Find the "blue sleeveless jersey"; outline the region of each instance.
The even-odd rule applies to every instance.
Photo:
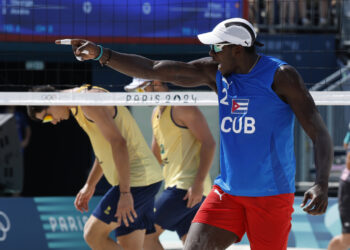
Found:
[[[226,78],[218,71],[216,77],[219,105],[220,137],[220,168],[221,172],[214,183],[220,186],[224,192],[239,196],[268,196],[295,192],[295,185],[294,181],[295,175],[294,136],[294,114],[289,105],[282,101],[272,89],[272,84],[276,70],[282,65],[286,63],[278,59],[262,55],[256,66],[247,74],[232,74]]]

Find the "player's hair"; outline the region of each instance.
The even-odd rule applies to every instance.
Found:
[[[27,113],[30,119],[37,121],[41,121],[40,120],[36,118],[36,114],[42,112],[42,111],[47,109],[50,106],[27,106]],[[43,86],[38,86],[34,87],[29,91],[36,92],[55,92],[56,90],[53,86],[49,85],[45,85]]]

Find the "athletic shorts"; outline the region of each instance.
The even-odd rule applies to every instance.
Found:
[[[155,203],[156,212],[155,213],[155,223],[165,229],[172,231],[176,231],[180,239],[185,235],[186,235],[190,227],[192,221],[200,206],[205,198],[204,195],[201,202],[197,204],[192,208],[188,208],[186,207],[188,200],[183,200],[183,199],[187,192],[187,190],[178,189],[175,187],[169,187],[163,191]]]
[[[134,208],[137,214],[137,218],[135,219],[134,223],[129,223],[129,227],[126,227],[123,222],[123,220],[121,226],[116,229],[116,236],[122,236],[130,233],[136,230],[141,230],[146,229],[146,234],[153,233],[155,232],[154,221],[154,206],[155,196],[159,190],[161,185],[161,181],[148,186],[136,187],[131,187],[131,192],[133,197],[134,203]],[[112,186],[108,191],[103,197],[93,212],[93,215],[100,220],[108,224],[113,221],[113,222],[117,222],[117,218],[115,216],[120,194],[119,186]]]
[[[350,182],[340,180],[338,192],[338,199],[339,211],[341,219],[342,227],[342,233],[350,233]]]
[[[293,212],[294,194],[284,194],[272,196],[258,197],[253,197],[233,196],[223,192],[219,186],[215,185],[197,213],[193,221],[195,223],[202,223],[207,224],[232,232],[238,236],[238,243],[246,232],[250,243],[251,250],[270,250],[274,249],[283,250],[287,249],[288,237],[291,227],[291,216]]]

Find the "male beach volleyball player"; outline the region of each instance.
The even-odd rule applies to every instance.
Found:
[[[219,23],[212,31],[197,36],[202,43],[210,45],[210,56],[186,63],[166,60],[151,60],[138,55],[118,53],[83,40],[73,39],[71,43],[76,56],[81,56],[82,60],[98,59],[100,63],[127,75],[147,79],[155,79],[187,87],[206,85],[212,88],[218,94],[220,131],[220,175],[216,178],[214,187],[202,205],[193,221],[185,243],[185,249],[224,249],[234,242],[239,242],[246,231],[252,250],[278,250],[287,248],[288,235],[290,231],[295,187],[294,122],[294,115],[313,142],[316,177],[314,185],[306,191],[301,205],[307,213],[314,215],[325,213],[328,203],[328,180],[333,156],[332,141],[324,123],[301,77],[295,69],[284,61],[257,53],[254,46],[263,45],[256,41],[256,32],[249,22],[240,18],[232,18]]]
[[[162,176],[160,166],[149,148],[134,119],[125,107],[85,106],[28,106],[28,113],[31,118],[55,124],[68,119],[71,113],[79,124],[89,136],[96,158],[85,185],[78,193],[74,204],[79,211],[83,212],[88,210],[88,203],[94,193],[96,185],[103,174],[112,186],[101,200],[86,223],[84,229],[84,237],[89,246],[94,250],[99,249],[103,250],[112,249],[142,250],[145,233],[155,233],[154,222],[154,199],[161,185]],[[79,88],[70,89],[64,91],[84,93],[106,92],[106,90],[96,87],[91,88],[85,85]],[[55,91],[52,87],[43,86],[34,91],[48,92]],[[115,230],[118,243],[112,240],[108,235]]]
[[[144,250],[162,250],[163,246],[159,240],[159,236],[166,230],[175,231],[184,243],[192,221],[204,199],[209,193],[212,187],[209,172],[214,156],[216,144],[204,116],[201,112],[198,107],[190,106],[158,106],[154,109],[151,120],[153,132],[152,150],[158,160],[163,166],[163,174],[165,181],[165,190],[157,198],[155,204],[155,215],[156,233],[146,235]],[[132,82],[124,88],[126,91],[165,92],[169,91],[168,84],[163,82],[134,78]]]

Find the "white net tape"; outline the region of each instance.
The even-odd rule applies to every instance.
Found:
[[[167,92],[139,93],[114,92],[104,93],[74,93],[52,92],[0,92],[0,106],[25,106],[29,105],[46,106],[72,106],[76,105],[85,106],[112,106],[116,105],[121,106],[170,105],[193,106],[218,106],[218,99],[215,92],[208,91],[206,92],[184,91],[182,92]],[[315,101],[316,105],[350,105],[350,91],[310,91],[311,94]]]

